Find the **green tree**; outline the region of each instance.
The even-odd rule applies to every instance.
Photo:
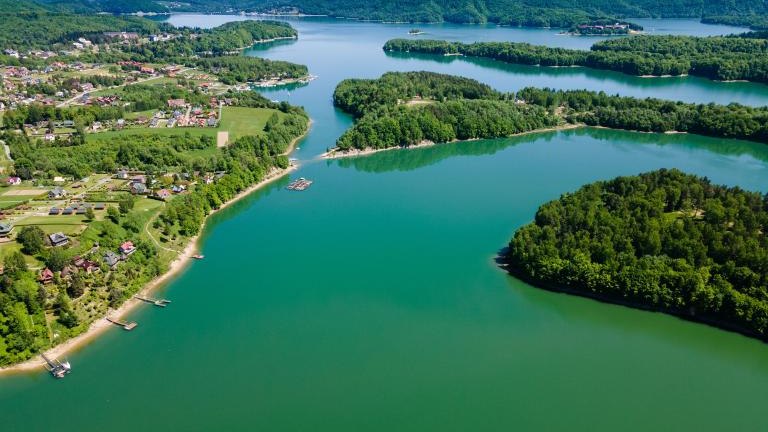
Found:
[[[26,254],[32,255],[40,253],[45,248],[45,234],[40,227],[34,225],[32,226],[24,226],[17,237],[17,241],[22,245],[22,249]]]
[[[53,271],[61,271],[67,265],[69,258],[67,253],[61,248],[52,248],[49,252],[47,257],[45,263],[48,268]]]
[[[120,200],[118,204],[119,206],[119,210],[121,214],[126,214],[132,210],[134,208],[135,204],[135,198],[130,195]]]
[[[27,264],[24,255],[20,252],[14,252],[5,257],[4,265],[4,269],[6,273],[16,276],[27,271]]]

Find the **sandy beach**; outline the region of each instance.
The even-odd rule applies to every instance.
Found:
[[[338,159],[343,158],[365,156],[385,151],[396,150],[407,150],[440,145],[430,141],[425,140],[417,144],[406,147],[392,147],[377,149],[370,148],[364,149],[354,149],[343,151],[337,148],[334,148],[320,155],[319,159]],[[574,129],[586,126],[582,124],[566,124],[559,126],[534,130],[508,136],[511,137],[548,132]],[[479,138],[464,140],[453,140],[448,143],[479,141]]]
[[[118,309],[110,309],[105,317],[94,321],[86,331],[79,335],[45,351],[46,356],[59,358],[84,346],[103,332],[110,328],[116,331],[123,331],[105,319],[107,315],[111,318],[121,318],[144,302],[133,297],[127,300]],[[180,274],[192,260],[192,256],[197,254],[199,235],[191,237],[183,250],[170,264],[168,270],[151,281],[135,295],[146,296],[158,288],[164,285]],[[298,165],[292,165],[285,169],[274,169],[261,181],[244,190],[219,208],[212,211],[206,218],[201,227],[200,233],[202,233],[210,217],[214,214],[224,209],[254,192],[296,170]],[[0,375],[12,373],[19,373],[42,370],[46,362],[38,355],[24,362],[0,368]],[[309,119],[306,132],[293,140],[284,154],[290,154],[295,148],[297,143],[306,136],[313,123]]]

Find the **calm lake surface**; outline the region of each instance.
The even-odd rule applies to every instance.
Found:
[[[334,161],[315,160],[351,123],[351,119],[333,108],[330,97],[337,82],[348,77],[375,77],[389,70],[431,70],[473,77],[506,91],[530,85],[598,89],[627,95],[664,97],[699,102],[768,104],[768,86],[692,79],[640,79],[612,73],[519,67],[489,62],[387,56],[380,48],[388,38],[406,36],[409,25],[387,25],[324,19],[290,20],[300,30],[300,40],[250,49],[247,54],[305,63],[319,79],[304,87],[267,91],[267,97],[305,106],[315,123],[295,156],[303,160],[302,168],[291,176],[312,178],[316,183],[303,194],[285,191],[288,177],[215,215],[201,239],[205,261],[195,262],[161,293],[174,301],[167,309],[141,308],[129,317],[141,323],[131,334],[115,329],[70,357],[75,370],[61,382],[42,372],[0,379],[0,416],[4,430],[67,430],[460,431],[541,430],[628,431],[665,430],[766,430],[765,403],[768,393],[768,344],[671,317],[539,290],[504,274],[492,260],[518,227],[531,221],[538,205],[589,182],[666,167],[708,176],[716,182],[768,192],[768,145],[681,135],[659,135],[586,129],[380,153],[369,157]],[[584,48],[596,40],[559,36],[553,31],[474,26],[420,25],[433,37],[461,40],[516,40]],[[642,22],[660,33],[719,34],[742,30],[675,20]],[[176,15],[169,20],[176,25],[212,26],[240,17]]]

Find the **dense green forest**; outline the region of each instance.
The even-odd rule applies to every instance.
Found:
[[[535,221],[516,232],[505,255],[509,270],[536,285],[643,308],[662,311],[736,330],[765,340],[768,335],[768,237],[763,233],[768,225],[768,195],[715,185],[707,179],[684,174],[675,170],[661,170],[655,172],[590,184],[541,206],[536,213]]]
[[[571,90],[567,91],[531,88],[526,88],[517,92],[516,97],[526,103],[560,110],[567,121],[611,128],[648,132],[687,132],[706,136],[743,139],[764,143],[768,143],[768,107],[754,108],[733,103],[728,105],[706,104],[694,104],[650,98],[641,99],[583,90]]]
[[[135,17],[120,17],[105,15],[80,15],[32,12],[15,14],[0,14],[0,48],[5,49],[10,48],[18,50],[41,49],[48,49],[56,45],[62,46],[81,37],[111,31],[129,31],[144,34],[155,33],[168,26],[147,19]]]
[[[363,2],[355,2],[348,0],[187,0],[183,2],[169,2],[156,0],[27,0],[0,0],[0,7],[4,2],[13,3],[11,7],[0,9],[7,10],[88,13],[105,12],[118,14],[122,13],[149,12],[163,13],[177,11],[216,12],[253,11],[260,12],[317,14],[369,20],[413,22],[495,23],[514,26],[567,28],[601,19],[613,20],[630,17],[701,18],[706,22],[750,26],[758,29],[766,27],[767,4],[763,1],[741,0],[617,0],[451,0],[440,2],[429,0],[374,0]]]
[[[423,141],[442,142],[480,138],[495,138],[570,123],[646,132],[688,132],[707,136],[744,139],[768,143],[768,107],[756,108],[739,105],[693,104],[648,98],[644,99],[608,95],[604,93],[583,90],[561,91],[547,89],[525,88],[514,94],[498,92],[474,80],[428,72],[408,72],[404,73],[387,73],[377,80],[351,79],[341,81],[334,93],[334,104],[357,118],[354,126],[339,138],[337,145],[341,150],[409,146]]]
[[[475,80],[426,72],[388,73],[377,80],[345,80],[338,85],[334,93],[334,104],[358,118],[354,126],[339,138],[336,144],[341,150],[373,148],[405,147],[426,141],[438,143],[479,138],[501,137],[557,125],[559,120],[540,106],[523,106]]]
[[[588,51],[538,46],[525,43],[501,42],[464,43],[432,40],[396,39],[388,41],[384,46],[385,51],[449,55],[456,54],[493,59],[510,63],[547,66],[583,66],[598,69],[611,70],[637,76],[651,75],[656,76],[689,74],[717,80],[745,80],[768,83],[768,39],[761,38],[762,34],[754,33],[730,37],[648,36],[639,36],[609,40],[597,43]]]
[[[743,25],[753,16],[768,13],[768,5],[764,1],[742,0],[517,0],[452,0],[437,2],[430,0],[374,0],[363,2],[343,0],[188,0],[179,9],[215,12],[226,10],[269,11],[276,12],[297,12],[384,21],[479,23],[488,22],[514,26],[557,27],[567,28],[596,18],[647,17],[675,17],[696,18],[709,17],[710,21],[741,20],[738,24]]]

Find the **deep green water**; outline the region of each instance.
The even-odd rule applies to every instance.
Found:
[[[499,271],[492,260],[517,227],[529,222],[540,204],[591,181],[669,166],[711,177],[715,182],[768,192],[768,145],[680,135],[667,136],[589,129],[381,153],[365,158],[331,161],[314,161],[352,122],[330,105],[333,86],[347,76],[377,76],[387,70],[428,69],[472,76],[505,90],[530,85],[603,88],[624,94],[652,94],[697,101],[734,100],[756,104],[768,104],[767,86],[725,84],[693,79],[646,80],[580,71],[572,74],[459,61],[444,64],[430,59],[388,58],[379,48],[385,39],[403,34],[410,27],[304,19],[295,23],[302,35],[298,42],[276,44],[250,54],[304,62],[319,78],[306,87],[268,92],[268,97],[306,106],[316,124],[295,155],[305,161],[296,174],[316,180],[303,194],[284,190],[288,178],[254,194],[213,217],[201,241],[206,260],[194,263],[161,293],[174,301],[167,309],[141,308],[130,316],[141,324],[131,334],[114,329],[70,358],[76,371],[60,382],[42,372],[0,379],[0,423],[4,431],[90,430],[439,431],[575,430],[594,431],[696,430],[766,430],[765,401],[768,394],[768,345],[742,336],[670,317],[535,289]],[[450,32],[459,40],[509,38],[528,34],[526,30],[430,25],[430,32]],[[550,35],[571,44],[574,38]],[[535,38],[550,34],[532,29]]]

